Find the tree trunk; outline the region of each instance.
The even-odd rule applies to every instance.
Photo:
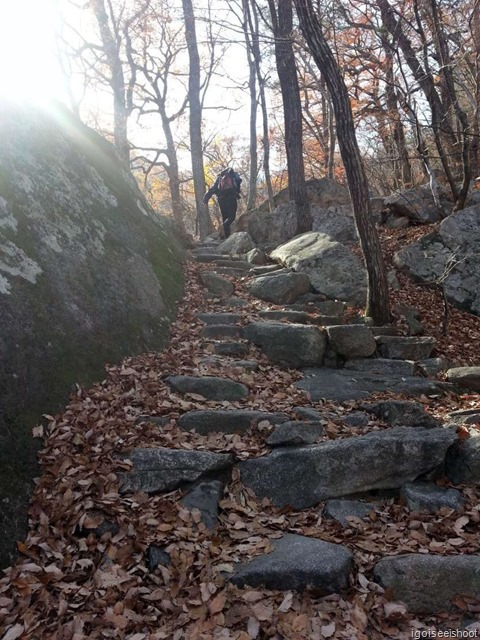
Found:
[[[247,203],[247,211],[255,208],[257,192],[258,162],[257,139],[257,110],[258,106],[257,95],[257,76],[252,44],[252,38],[258,38],[258,34],[252,33],[249,28],[248,22],[248,17],[249,9],[248,0],[243,0],[242,4],[243,6],[244,20],[243,25],[246,47],[246,52],[249,69],[250,114],[250,143],[249,147],[250,165],[250,173]]]
[[[285,141],[287,158],[289,193],[290,197],[295,203],[297,218],[297,234],[309,231],[312,225],[305,181],[303,150],[302,114],[297,72],[294,55],[292,37],[293,19],[292,0],[278,0],[278,16],[273,0],[269,0],[269,4],[275,36],[275,54],[277,70],[281,88],[284,116]]]
[[[129,162],[130,146],[128,140],[128,121],[129,111],[126,104],[126,87],[122,64],[120,57],[118,45],[111,30],[107,13],[105,7],[104,0],[95,0],[94,6],[94,10],[99,29],[103,47],[110,72],[110,85],[112,89],[114,102],[114,143],[118,154],[125,167],[129,168]]]
[[[391,319],[387,278],[379,238],[372,219],[370,200],[368,186],[356,138],[352,110],[346,86],[332,52],[323,34],[321,24],[312,7],[311,0],[294,0],[300,22],[300,26],[315,61],[327,84],[335,113],[338,141],[345,169],[360,242],[367,270],[368,286],[366,315],[371,316],[376,324],[387,324]]]
[[[189,58],[189,112],[190,140],[192,168],[199,235],[202,240],[212,232],[212,225],[207,206],[202,202],[206,189],[203,159],[202,128],[202,108],[200,98],[200,60],[198,50],[194,14],[192,0],[182,0],[185,25],[185,32]]]

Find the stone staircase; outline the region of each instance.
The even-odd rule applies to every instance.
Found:
[[[434,338],[399,336],[394,327],[373,327],[368,319],[352,317],[342,302],[325,300],[305,288],[305,279],[275,265],[256,266],[217,252],[213,243],[193,249],[191,259],[206,267],[198,274],[212,311],[197,313],[198,336],[206,350],[201,361],[209,375],[171,375],[164,380],[179,395],[207,401],[205,408],[186,411],[175,421],[178,429],[208,437],[217,433],[244,437],[252,427],[266,431],[265,450],[261,456],[240,459],[235,455],[195,449],[139,448],[128,454],[133,467],[122,476],[124,494],[141,491],[151,495],[185,488],[182,504],[189,510],[198,509],[200,520],[208,530],[215,530],[225,484],[236,478],[260,500],[266,499],[273,508],[303,510],[323,504],[323,516],[345,527],[366,518],[378,508],[378,502],[390,490],[414,510],[436,511],[442,508],[462,512],[463,502],[461,491],[437,485],[432,480],[446,473],[461,466],[462,455],[473,457],[479,467],[479,447],[464,452],[455,429],[441,424],[411,400],[368,402],[370,394],[388,391],[409,396],[438,396],[454,386],[420,374],[423,362],[434,368],[430,357],[435,344]],[[344,592],[350,583],[355,558],[347,547],[304,535],[276,531],[264,552],[232,569],[223,576],[236,586],[301,591],[312,586],[323,594]],[[415,612],[432,613],[452,609],[452,599],[460,593],[475,598],[480,594],[480,556],[470,554],[452,557],[421,553],[384,557],[375,563],[372,579]],[[313,406],[292,404],[289,411],[272,412],[255,409],[248,402],[250,386],[222,375],[222,370],[258,371],[265,355],[272,364],[302,372],[292,388],[306,392]],[[366,404],[345,415],[344,426],[353,428],[366,426],[372,414],[391,426],[348,437],[325,440],[330,415],[321,409],[321,401],[350,402],[361,400]],[[149,569],[171,562],[165,547],[152,545],[148,551]],[[241,296],[242,290],[258,297],[254,305]],[[144,416],[139,420],[147,422],[159,418]]]

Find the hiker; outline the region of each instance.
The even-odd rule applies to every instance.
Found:
[[[216,194],[222,217],[225,238],[228,238],[230,234],[230,226],[235,220],[237,209],[237,201],[240,197],[240,190],[242,179],[232,168],[227,168],[220,173],[212,187],[207,191],[204,197],[203,201],[206,205],[212,196]]]

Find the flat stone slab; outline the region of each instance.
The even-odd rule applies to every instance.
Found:
[[[249,353],[250,348],[248,344],[243,343],[231,342],[225,342],[214,345],[214,353],[220,355],[230,356],[234,357],[239,356],[244,356]]]
[[[431,614],[454,609],[452,598],[463,595],[478,598],[480,591],[480,555],[470,555],[444,556],[426,554],[408,554],[399,556],[382,558],[374,567],[374,580],[387,589],[392,590],[393,599],[402,601],[411,612]]]
[[[308,537],[291,534],[286,534],[280,538],[272,541],[273,549],[271,553],[256,557],[249,562],[239,566],[230,578],[231,582],[239,587],[263,587],[274,590],[288,591],[292,590],[302,592],[309,587],[313,587],[319,590],[324,595],[341,592],[347,588],[349,583],[349,577],[353,562],[353,557],[350,551],[343,546]]]
[[[340,402],[365,398],[375,392],[394,391],[398,393],[406,393],[410,395],[428,395],[442,393],[441,388],[435,381],[420,377],[410,376],[379,375],[342,369],[318,368],[307,368],[303,370],[306,378],[294,384],[297,388],[307,391],[312,401],[317,401],[322,399],[335,400]]]
[[[385,336],[381,336],[377,338],[378,350],[381,356],[386,358],[418,361],[429,357],[436,343],[435,338],[431,337]]]
[[[217,325],[208,325],[202,328],[200,334],[201,337],[208,339],[221,340],[219,339],[243,338],[243,328],[235,325],[229,324],[219,324]]]
[[[319,422],[293,421],[289,421],[276,426],[274,431],[265,442],[272,447],[305,445],[314,444],[324,432],[324,425]]]
[[[426,412],[422,404],[404,400],[386,400],[364,405],[361,408],[378,417],[393,426],[402,426],[431,428],[440,426],[439,421]]]
[[[299,311],[283,310],[267,310],[263,311],[259,311],[259,316],[267,320],[280,321],[286,321],[295,323],[300,324],[306,324],[309,322],[310,318],[306,312]]]
[[[231,433],[237,433],[241,434],[246,433],[253,423],[265,420],[274,425],[290,420],[287,415],[282,413],[272,413],[252,410],[240,409],[238,410],[204,410],[192,411],[185,413],[178,419],[177,424],[180,429],[187,431],[195,430],[198,433],[204,435],[214,432]]]
[[[402,376],[413,376],[415,371],[415,362],[403,360],[394,360],[382,358],[372,358],[368,359],[356,359],[348,360],[343,367],[348,370],[363,372],[367,374]]]
[[[214,261],[215,265],[219,267],[230,268],[241,271],[247,272],[251,270],[252,266],[249,262],[238,259],[234,259],[230,258],[231,259],[217,259]]]
[[[241,481],[252,489],[259,498],[267,498],[275,505],[281,507],[289,505],[299,509],[308,508],[330,498],[342,497],[375,489],[387,489],[398,488],[443,463],[447,450],[457,439],[456,433],[447,429],[416,429],[406,427],[387,430],[311,446],[280,448],[263,457],[249,459],[240,463]]]
[[[206,528],[211,530],[215,528],[218,518],[218,504],[223,494],[224,484],[216,479],[208,482],[201,482],[190,490],[181,500],[181,504],[189,510],[198,509],[201,515],[201,521],[205,524]]]
[[[224,300],[223,303],[226,306],[228,306],[236,308],[241,308],[246,306],[250,303],[244,299],[233,296],[234,297],[229,297]]]
[[[256,322],[246,326],[244,334],[245,338],[260,348],[272,362],[291,367],[302,367],[322,364],[326,342],[325,334],[317,327],[308,325],[267,322]]]
[[[196,316],[199,320],[207,325],[234,325],[240,322],[242,318],[242,315],[237,313],[198,313]]]
[[[376,351],[376,343],[371,331],[367,326],[357,325],[340,325],[338,326],[328,326],[326,329],[330,345],[338,355],[342,356],[348,359],[369,357]]]
[[[480,391],[480,366],[472,366],[470,367],[459,367],[448,369],[446,376],[447,380],[459,387],[474,391]]]
[[[199,275],[202,284],[210,293],[221,298],[230,296],[234,290],[234,285],[228,280],[213,271],[202,271]]]
[[[118,474],[123,481],[120,491],[121,494],[140,491],[150,494],[172,491],[188,483],[192,483],[200,479],[204,474],[225,471],[232,467],[234,460],[232,455],[203,451],[160,448],[138,448],[130,452],[127,457],[133,464],[133,470],[126,473]]]
[[[365,503],[358,500],[347,500],[349,499],[337,500],[326,500],[324,511],[324,516],[328,519],[332,519],[336,521],[344,527],[348,527],[350,523],[349,524],[348,517],[354,517],[360,519],[366,519],[370,513],[375,510],[375,506],[370,503]]]
[[[238,368],[240,368],[251,371],[257,371],[259,367],[259,365],[258,361],[254,360],[239,360],[232,363],[231,362],[231,366]]]
[[[190,376],[170,376],[164,380],[170,386],[180,394],[193,393],[200,395],[211,400],[241,400],[248,396],[249,390],[245,385],[229,379],[213,376],[204,376],[200,377]]]
[[[458,511],[463,507],[464,501],[461,492],[455,489],[440,487],[432,483],[424,482],[414,482],[405,484],[401,489],[401,495],[404,499],[408,508],[413,511],[426,511],[431,513],[435,513],[441,508],[446,508]]]

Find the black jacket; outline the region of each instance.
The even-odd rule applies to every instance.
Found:
[[[211,197],[215,194],[219,199],[226,198],[231,198],[232,196],[231,191],[223,192],[219,190],[219,186],[221,178],[228,172],[226,170],[218,175],[215,182],[206,193],[204,197],[204,203],[207,204]],[[228,170],[232,174],[234,185],[234,194],[236,198],[240,198],[240,191],[242,179],[234,170]]]

